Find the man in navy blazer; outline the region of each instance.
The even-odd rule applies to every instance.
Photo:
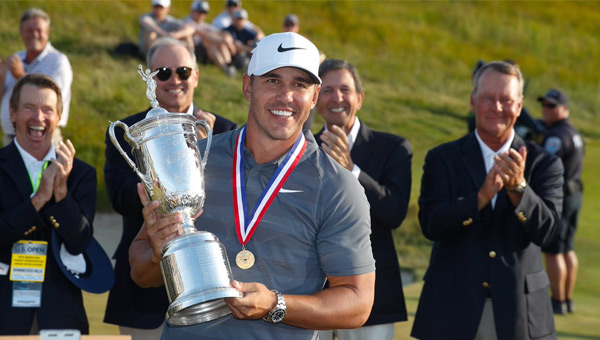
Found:
[[[394,322],[407,321],[407,316],[398,260],[393,240],[392,230],[399,227],[406,215],[410,196],[412,151],[409,142],[405,139],[388,133],[373,131],[356,117],[356,112],[361,108],[364,97],[364,93],[358,73],[354,66],[346,61],[331,59],[322,63],[319,70],[319,75],[323,81],[316,108],[326,122],[326,127],[314,137],[320,146],[335,160],[355,175],[363,187],[370,205],[372,249],[376,264],[375,300],[371,314],[363,327],[351,330],[336,330],[338,339],[394,339]],[[320,338],[331,337],[331,332],[321,332]]]
[[[167,294],[164,287],[152,288],[141,288],[131,280],[128,251],[130,245],[143,223],[142,208],[136,186],[140,180],[113,145],[107,133],[105,154],[106,158],[104,174],[109,196],[114,209],[123,217],[123,234],[114,256],[116,260],[115,270],[116,276],[115,284],[109,293],[104,322],[120,325],[121,334],[130,334],[135,339],[158,339],[162,331],[162,326],[168,306]],[[214,134],[234,129],[238,126],[227,119],[199,109],[193,104],[193,93],[198,84],[198,70],[195,56],[192,50],[178,40],[166,38],[159,38],[147,54],[147,65],[153,71],[159,69],[159,73],[154,77],[157,82],[156,95],[159,106],[170,112],[194,114],[198,119],[206,120],[212,128]],[[133,159],[130,146],[123,138],[124,133],[122,129],[115,129],[115,134],[123,150]],[[144,119],[149,109],[121,120],[128,127]]]
[[[38,74],[28,74],[17,82],[10,100],[10,117],[15,127],[16,137],[10,144],[0,150],[0,254],[0,335],[20,335],[37,334],[37,329],[77,329],[84,334],[89,333],[89,326],[83,303],[81,289],[74,285],[62,272],[52,251],[52,232],[56,233],[63,241],[67,251],[72,254],[81,254],[92,240],[92,222],[95,214],[96,186],[97,182],[95,168],[74,157],[75,149],[69,140],[52,145],[52,135],[60,120],[62,109],[61,93],[57,84],[47,76]],[[38,290],[37,299],[21,299],[23,291],[16,287],[30,283],[9,280],[14,246],[20,241],[46,242],[46,258],[44,279],[40,289],[29,290],[25,292],[28,297]]]
[[[426,157],[419,201],[419,218],[423,234],[434,243],[411,335],[419,339],[495,339],[502,340],[557,339],[548,291],[549,281],[543,267],[540,247],[549,244],[557,234],[562,203],[563,168],[559,159],[516,135],[513,128],[523,104],[523,79],[519,67],[503,62],[492,62],[483,66],[475,75],[470,107],[476,116],[476,131],[456,141],[447,143],[430,150]]]

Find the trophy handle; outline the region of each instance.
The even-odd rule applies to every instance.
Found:
[[[150,189],[152,184],[147,177],[147,176],[141,173],[136,165],[129,157],[124,151],[117,140],[114,130],[115,126],[121,127],[123,129],[126,136],[129,140],[133,142],[135,140],[129,132],[128,126],[120,121],[110,122],[109,134],[111,141],[115,147],[128,164],[138,176],[147,188]]]
[[[206,130],[208,135],[207,140],[208,138],[203,158],[202,156],[201,158],[201,162],[202,170],[204,170],[206,166],[207,162],[207,159],[211,145],[212,139],[212,130],[209,125],[205,120],[196,120],[196,127],[198,127],[198,125],[202,125],[205,129]]]

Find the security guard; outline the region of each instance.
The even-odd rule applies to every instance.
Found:
[[[543,250],[545,254],[547,269],[551,284],[553,310],[555,314],[563,314],[574,311],[574,306],[571,299],[574,288],[578,267],[578,261],[574,249],[574,237],[582,201],[582,188],[581,175],[583,166],[584,146],[581,136],[568,119],[569,115],[568,99],[567,95],[557,89],[551,89],[544,96],[537,99],[542,104],[542,121],[546,126],[548,130],[542,144],[547,151],[559,157],[562,161],[564,168],[564,197],[560,233],[554,242]]]

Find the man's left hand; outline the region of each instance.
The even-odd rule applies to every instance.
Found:
[[[511,189],[517,187],[520,183],[524,181],[524,175],[527,151],[524,145],[518,151],[511,149],[506,153],[495,156],[494,160],[495,160],[494,166],[504,184],[504,188]]]
[[[62,141],[59,142],[56,147],[57,161],[52,163],[57,166],[58,170],[54,182],[54,197],[56,202],[62,201],[67,194],[67,179],[72,169],[75,152],[75,148],[69,139],[67,139],[66,143]]]
[[[200,120],[205,120],[208,124],[210,126],[211,130],[213,129],[216,118],[217,117],[213,114],[202,110],[198,110],[195,114],[195,117]],[[198,140],[200,140],[204,139],[208,137],[207,131],[203,128],[201,126],[197,126],[196,133],[197,131]]]
[[[328,127],[328,130],[324,131],[321,135],[322,144],[321,145],[325,152],[346,169],[350,171],[355,167],[350,154],[350,149],[347,136],[343,129],[337,126],[333,125]]]
[[[277,305],[277,297],[275,293],[262,284],[258,283],[245,283],[237,281],[233,281],[232,286],[243,294],[243,297],[239,298],[226,298],[225,301],[227,305],[232,312],[233,316],[238,319],[259,319],[263,317]]]

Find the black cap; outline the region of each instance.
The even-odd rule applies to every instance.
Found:
[[[290,26],[295,26],[299,24],[299,19],[297,15],[293,14],[289,14],[285,16],[284,21],[284,25],[289,27]]]
[[[226,5],[228,7],[236,7],[241,6],[241,0],[227,0]]]
[[[568,100],[569,102],[567,95],[562,92],[562,91],[555,89],[550,89],[544,96],[536,98],[540,102],[541,102],[545,101],[553,104],[560,105],[568,106]]]
[[[197,0],[192,3],[191,8],[193,11],[200,12],[209,13],[210,9],[210,6],[208,2],[206,1],[201,0]]]

